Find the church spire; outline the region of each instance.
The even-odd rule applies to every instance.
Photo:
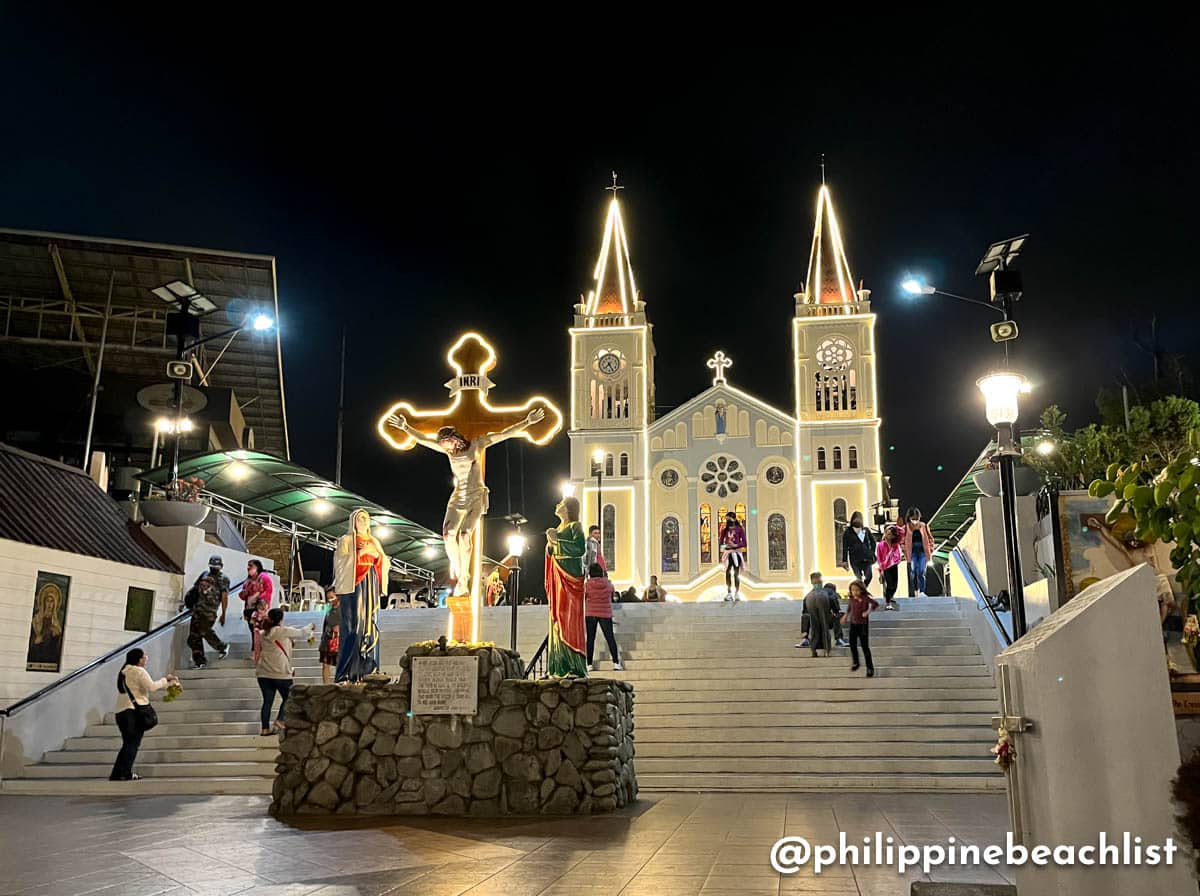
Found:
[[[846,257],[841,235],[828,187],[823,183],[818,194],[815,226],[807,276],[802,293],[804,304],[843,304],[857,302],[857,297],[854,282]]]
[[[628,244],[617,195],[623,188],[617,181],[617,173],[613,172],[613,184],[607,188],[613,195],[609,203],[603,239],[594,272],[595,284],[586,297],[584,313],[588,315],[605,314],[629,314],[635,311],[638,296],[629,255]]]

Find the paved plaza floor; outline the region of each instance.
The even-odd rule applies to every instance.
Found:
[[[807,893],[888,896],[908,894],[910,880],[926,879],[918,872],[901,876],[887,869],[834,867],[815,877],[808,869],[784,878],[769,866],[770,846],[787,834],[836,845],[839,830],[857,841],[878,831],[902,844],[944,843],[950,835],[965,843],[1003,843],[1008,811],[1002,795],[652,794],[619,814],[575,819],[418,819],[324,820],[287,825],[266,816],[267,798],[238,796],[111,798],[0,796],[0,893],[27,896],[233,896],[377,896],[406,893],[422,896],[602,896],[699,896]],[[934,880],[1007,883],[1013,875],[981,869],[943,869],[932,874]]]

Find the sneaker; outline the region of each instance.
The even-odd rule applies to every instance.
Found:
[[[223,660],[228,657],[229,651],[229,645],[227,645],[218,652],[218,658]]]
[[[624,671],[623,665],[619,663],[613,663],[613,671],[617,671],[619,672]]]
[[[894,611],[898,609],[894,603],[889,603],[885,605],[885,611]]]
[[[850,671],[853,672],[857,671],[860,667],[860,664],[856,663],[850,667]]]
[[[197,663],[193,662],[193,670],[203,670],[207,668],[207,662],[201,662]]]
[[[926,597],[927,595],[922,591],[918,591],[916,595],[918,597]]]
[[[588,671],[595,672],[599,671],[597,663],[592,663],[588,665]]]
[[[842,648],[848,647],[849,645],[847,641],[840,638],[836,640],[835,646]]]
[[[805,648],[809,647],[811,642],[807,637],[800,642],[793,646],[798,649]]]
[[[866,677],[871,678],[875,677],[876,673],[874,669],[868,669],[866,675]]]

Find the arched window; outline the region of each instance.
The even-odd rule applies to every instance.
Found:
[[[629,476],[629,455],[623,452],[619,456],[619,474],[622,476]]]
[[[840,446],[834,446],[832,453],[832,463],[834,471],[842,469],[842,450]]]
[[[679,573],[680,566],[679,549],[680,543],[679,520],[674,517],[665,517],[661,525],[661,541],[662,573]]]
[[[827,470],[826,448],[820,446],[817,450],[817,470]]]
[[[616,513],[614,505],[606,504],[603,509],[602,530],[602,551],[607,564],[607,568],[611,572],[617,568],[618,559],[615,551],[616,537]]]
[[[835,558],[839,556],[845,531],[848,526],[847,507],[845,500],[841,498],[836,498],[833,503],[834,536],[833,555]]]
[[[768,517],[767,526],[769,570],[787,570],[786,522],[784,516],[779,513],[773,513]]]
[[[605,462],[605,475],[610,477],[614,475],[614,457],[611,453],[606,455]]]
[[[701,564],[712,564],[713,513],[712,508],[710,504],[705,503],[700,505],[699,543]]]
[[[858,451],[856,446],[851,445],[848,449],[848,465],[850,469],[858,469]]]
[[[740,524],[744,527],[746,526],[747,514],[746,505],[740,502],[735,505],[734,511]]]

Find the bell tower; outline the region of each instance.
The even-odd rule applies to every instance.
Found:
[[[872,505],[881,500],[882,486],[874,336],[875,316],[870,307],[870,291],[854,285],[829,187],[823,184],[818,192],[815,224],[806,279],[794,298],[793,343],[795,373],[797,496],[801,534],[801,579],[816,569],[834,580],[848,576],[836,567],[842,535],[852,513],[860,510],[870,525]]]
[[[618,194],[621,189],[614,172],[599,253],[593,274],[593,286],[574,308],[574,324],[569,331],[571,343],[571,399],[569,435],[571,446],[571,482],[581,503],[581,523],[585,526],[600,525],[610,576],[618,586],[635,581],[640,588],[648,579],[647,530],[648,505],[647,476],[648,459],[646,429],[654,416],[654,345],[645,305],[637,291]]]

